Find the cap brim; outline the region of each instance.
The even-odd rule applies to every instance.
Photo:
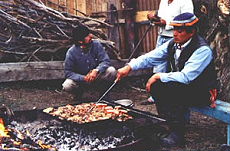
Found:
[[[171,26],[175,26],[179,27],[186,26],[192,26],[196,23],[197,23],[199,19],[197,18],[195,19],[191,22],[187,23],[183,23],[173,22],[170,23]]]

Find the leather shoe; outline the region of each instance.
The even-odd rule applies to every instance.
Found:
[[[163,138],[160,138],[160,143],[162,147],[170,148],[171,147],[175,147],[184,146],[185,141],[183,136],[180,135],[175,132],[171,132],[170,134],[169,132],[169,135]]]

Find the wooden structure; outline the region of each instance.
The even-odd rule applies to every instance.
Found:
[[[143,35],[143,34],[148,27],[149,23],[146,16],[148,11],[157,10],[159,6],[160,0],[99,0],[41,0],[44,4],[59,11],[63,12],[67,12],[73,14],[82,16],[99,17],[103,20],[108,20],[109,23],[113,25],[113,28],[108,29],[108,35],[109,39],[115,42],[115,46],[120,52],[122,58],[128,58],[135,46]],[[147,34],[143,40],[136,54],[136,56],[150,51],[155,48],[156,42],[157,32],[157,28],[153,27]]]
[[[142,36],[143,34],[147,29],[149,25],[149,22],[147,21],[147,17],[146,17],[148,12],[151,11],[158,10],[159,6],[160,0],[138,0],[137,3],[137,12],[136,19],[138,35],[138,38]],[[142,47],[140,48],[141,52],[142,52],[146,53],[155,48],[157,35],[157,27],[153,27],[147,34],[145,39],[144,39],[142,43]]]
[[[64,62],[62,61],[46,61],[48,62],[42,61],[44,62],[30,62],[10,63],[1,63],[0,66],[0,82],[6,82],[21,81],[25,81],[44,80],[48,80],[63,79],[65,78],[64,71]],[[145,74],[148,74],[152,71],[148,69],[144,69],[144,70],[135,71],[130,73],[129,76],[137,76]],[[115,60],[111,60],[112,65],[116,68],[119,68],[124,66],[125,62],[123,62]]]
[[[1,69],[0,76],[1,82],[21,81],[43,80],[50,79],[62,79],[64,78],[63,61],[50,61],[48,62],[31,62],[11,63],[1,63],[0,66],[0,71]]]
[[[45,5],[55,9],[59,11],[62,11],[77,15],[88,15],[93,13],[91,12],[96,12],[107,11],[108,6],[107,5],[107,0],[41,0]]]
[[[61,12],[67,12],[73,14],[82,16],[97,17],[97,19],[106,20],[114,26],[108,29],[108,38],[115,42],[117,48],[120,52],[122,59],[127,59],[141,37],[148,26],[146,20],[147,22],[146,12],[150,10],[157,9],[160,0],[145,0],[144,2],[141,0],[132,0],[35,0],[41,2],[47,6],[52,8]],[[64,78],[62,61],[49,61],[47,60],[43,62],[29,62],[25,63],[21,62],[17,63],[4,63],[0,64],[1,71],[1,82],[18,81],[40,80],[47,79],[55,79]],[[155,44],[156,34],[156,29],[154,26],[148,33],[146,37],[143,40],[139,48],[137,51],[136,56],[149,51],[154,48]],[[140,19],[139,14],[143,14]],[[57,68],[60,67],[61,69]]]

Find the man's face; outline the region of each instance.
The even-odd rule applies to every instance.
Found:
[[[88,34],[84,39],[84,41],[80,41],[78,42],[82,45],[88,46],[87,45],[91,43],[93,36],[92,34]]]
[[[84,43],[89,44],[87,43],[91,43],[93,36],[92,34],[87,34],[89,35],[85,37],[84,42]]]
[[[185,43],[194,35],[195,31],[194,29],[191,33],[188,33],[184,28],[180,28],[176,27],[175,29],[174,27],[173,34],[174,38],[174,42],[177,43],[181,44],[181,45]]]

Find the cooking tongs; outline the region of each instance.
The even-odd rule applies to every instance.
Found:
[[[129,62],[131,59],[133,55],[136,51],[142,41],[146,35],[149,30],[150,30],[153,25],[154,27],[154,25],[151,21],[148,28],[149,29],[147,29],[142,37],[139,41],[135,48],[133,50],[127,62]],[[117,78],[114,82],[107,90],[95,103],[95,104],[99,103],[110,90],[115,86],[118,81],[118,80]],[[92,106],[94,107],[92,107],[87,111],[89,112],[96,106]]]
[[[113,83],[106,91],[95,103],[96,104],[98,104],[105,96],[116,84],[118,81],[118,79],[116,79]],[[96,106],[92,106],[87,112],[88,113],[92,111],[92,109]]]

